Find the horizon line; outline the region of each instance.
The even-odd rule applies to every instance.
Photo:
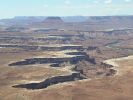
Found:
[[[113,17],[118,16],[124,16],[122,17],[126,16],[124,17],[129,16],[133,16],[133,15],[129,14],[130,15],[63,15],[65,16],[61,15],[41,15],[43,16],[39,15],[38,16],[34,15],[31,15],[27,16],[29,15],[25,15],[19,16],[20,15],[11,17],[6,17],[0,18],[0,20],[5,19],[12,19],[18,17],[75,17],[79,16],[84,17],[111,17],[115,16]]]

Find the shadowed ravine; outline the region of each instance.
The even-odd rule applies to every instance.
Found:
[[[56,58],[57,57],[51,58],[53,57],[49,58],[37,58],[25,59],[24,61],[20,61],[9,64],[9,66],[17,66],[30,65],[39,64],[37,63],[42,64],[51,63],[51,66],[54,67],[60,67],[59,65],[65,62],[69,62],[71,64],[77,64],[78,62],[83,60],[91,63],[95,64],[95,60],[94,58],[90,58],[89,55],[88,56],[85,52],[81,52],[77,51],[78,52],[69,52],[64,54],[69,55],[71,56],[69,57],[63,57],[65,58],[61,57],[63,58],[58,57]],[[47,87],[55,84],[62,83],[66,82],[79,80],[86,79],[86,76],[85,76],[79,72],[78,72],[72,69],[75,69],[73,68],[66,68],[67,71],[68,69],[69,74],[65,75],[51,77],[41,82],[37,83],[33,83],[23,84],[15,85],[12,87],[19,88],[34,89],[38,89],[47,88]]]
[[[49,58],[38,58],[24,59],[26,60],[15,62],[8,65],[11,66],[20,66],[27,65],[40,64],[44,64],[51,63],[51,67],[53,62],[55,66],[55,64],[60,64],[64,62],[70,62],[71,64],[75,64],[79,62],[80,61],[84,60],[90,62],[94,64],[96,63],[94,58],[90,58],[89,55],[88,55],[84,52],[69,52],[65,54],[70,55],[74,55],[71,57],[72,56],[68,57],[57,57],[51,58],[53,57]]]
[[[90,56],[86,54],[86,52],[79,51],[73,52],[67,51],[69,52],[65,52],[65,55],[67,56],[61,57],[56,57],[44,58],[40,57],[42,58],[37,57],[37,58],[26,59],[22,61],[14,62],[8,65],[11,66],[17,66],[17,67],[26,65],[43,64],[51,64],[51,67],[56,67],[60,68],[61,67],[60,64],[67,62],[68,62],[72,65],[66,66],[65,65],[65,70],[68,71],[68,74],[66,75],[55,76],[48,78],[41,82],[35,83],[20,84],[12,86],[12,87],[17,88],[35,89],[41,89],[49,87],[49,86],[61,83],[73,81],[87,79],[87,77],[81,72],[83,71],[78,71],[77,72],[76,67],[75,65],[80,61],[86,61],[92,64],[96,64],[95,59],[90,57]],[[115,73],[116,72],[112,71],[111,72],[109,75],[109,76]],[[74,65],[74,67],[70,66],[73,65]]]
[[[73,81],[78,80],[87,79],[82,75],[79,74],[81,73],[76,72],[74,73],[73,73],[69,75],[60,76],[52,77],[47,79],[42,82],[36,83],[22,84],[13,86],[13,87],[18,88],[34,89],[40,89],[47,88],[49,86],[61,83]]]

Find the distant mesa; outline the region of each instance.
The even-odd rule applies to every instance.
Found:
[[[44,21],[44,23],[55,23],[53,24],[58,23],[64,23],[64,21],[59,17],[47,17]]]
[[[124,21],[128,22],[132,21],[133,17],[133,16],[91,16],[93,17],[89,17],[87,21],[90,22],[113,22],[111,21],[116,22],[124,22]]]

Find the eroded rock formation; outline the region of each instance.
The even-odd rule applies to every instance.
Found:
[[[57,44],[57,46],[53,45],[54,46],[50,45],[52,46],[42,45],[25,45],[13,44],[15,45],[9,44],[0,44],[0,47],[11,48],[21,48],[27,50],[37,50],[39,48],[42,50],[47,50],[51,51],[60,50],[70,50],[68,49],[73,50],[83,50],[83,46],[77,45],[62,45],[58,46]]]
[[[37,83],[22,84],[13,86],[13,87],[18,88],[35,89],[41,89],[49,87],[48,86],[56,84],[61,83],[72,81],[84,79],[86,78],[82,76],[81,77],[80,73],[76,72],[69,75],[59,76],[52,77],[45,80],[43,82]]]

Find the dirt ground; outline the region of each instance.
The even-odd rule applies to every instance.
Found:
[[[24,89],[20,88],[13,88],[12,85],[21,82],[26,83],[33,79],[37,81],[40,81],[43,77],[50,76],[57,74],[59,75],[63,73],[64,74],[65,72],[54,70],[48,68],[40,65],[37,65],[37,67],[16,68],[15,69],[14,71],[14,67],[9,68],[8,69],[6,65],[2,67],[1,65],[0,70],[1,79],[0,86],[0,100],[82,100],[109,100],[133,100],[133,94],[132,96],[133,90],[133,84],[132,86],[133,80],[133,68],[132,70],[133,64],[133,59],[129,58],[131,59],[127,59],[115,60],[115,64],[116,62],[120,67],[121,70],[124,74],[111,77],[107,77],[99,79],[91,79],[93,80],[87,79],[87,80],[71,82],[63,83],[51,86],[45,89],[31,90]],[[9,56],[9,53],[8,55],[8,60],[10,60],[14,57]],[[6,74],[5,72],[3,73],[1,72],[5,69],[6,70]],[[3,55],[3,61],[6,59]],[[2,65],[2,60],[1,63]],[[25,73],[24,71],[25,69]],[[3,78],[2,76],[3,74]]]

